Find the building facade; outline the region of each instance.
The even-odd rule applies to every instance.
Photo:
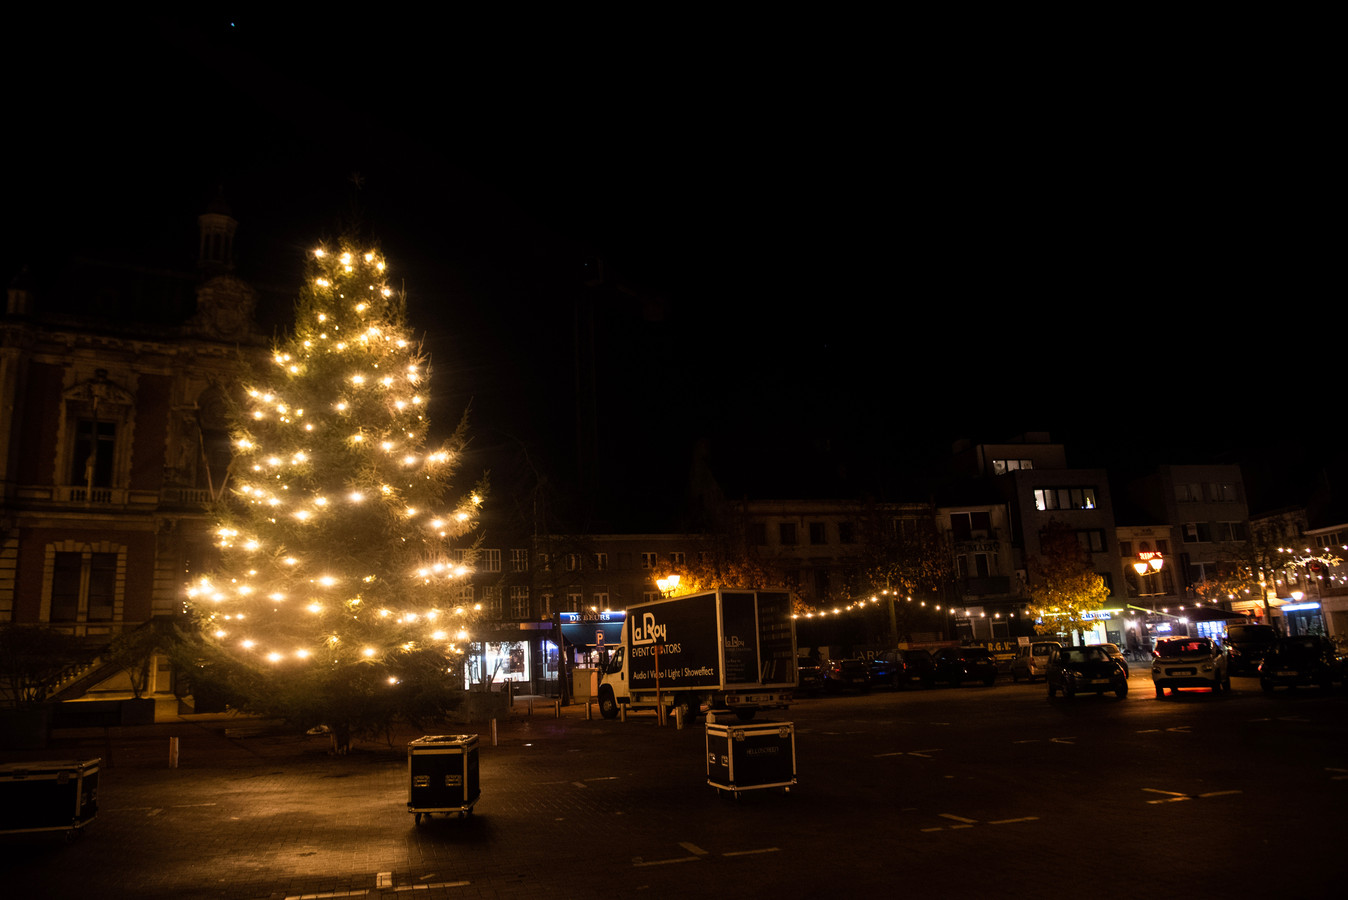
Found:
[[[227,405],[238,383],[243,355],[260,351],[263,341],[253,325],[254,290],[232,274],[233,219],[217,208],[200,217],[201,251],[195,278],[113,267],[79,283],[92,295],[74,298],[81,315],[63,314],[61,304],[21,279],[10,287],[6,312],[0,323],[0,570],[0,622],[49,626],[87,640],[92,651],[159,616],[181,613],[185,579],[211,555],[206,504],[224,488],[230,456]],[[171,692],[168,664],[158,660],[149,690]],[[136,319],[145,296],[154,295],[159,316],[148,322]]]

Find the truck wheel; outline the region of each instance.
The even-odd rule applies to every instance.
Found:
[[[753,709],[741,709],[735,711],[736,716],[739,721],[746,722],[752,721],[757,710]]]
[[[618,717],[619,711],[616,700],[611,689],[606,687],[600,690],[599,704],[601,715],[606,719],[614,719]]]

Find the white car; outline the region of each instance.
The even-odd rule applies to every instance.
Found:
[[[1152,667],[1152,676],[1157,698],[1163,697],[1165,688],[1170,688],[1172,696],[1180,687],[1205,687],[1215,692],[1230,691],[1229,659],[1225,650],[1204,637],[1173,637],[1157,640]]]
[[[1035,641],[1019,646],[1017,655],[1011,663],[1011,673],[1014,681],[1018,682],[1023,675],[1032,683],[1038,678],[1046,675],[1052,654],[1063,646],[1057,641]]]

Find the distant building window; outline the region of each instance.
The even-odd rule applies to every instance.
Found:
[[[482,586],[482,593],[481,604],[485,613],[493,617],[498,619],[502,616],[501,597],[501,593],[500,586]]]
[[[1210,542],[1212,539],[1211,524],[1206,522],[1191,522],[1184,525],[1183,539],[1185,543]]]
[[[604,571],[608,569],[608,554],[604,552],[597,552],[593,554],[593,560],[596,571]]]
[[[1180,483],[1175,485],[1175,494],[1177,502],[1196,502],[1202,499],[1201,485],[1194,483]]]
[[[1032,460],[1024,459],[993,459],[993,469],[994,475],[1002,475],[1011,471],[1024,470],[1028,470],[1033,468]]]
[[[658,554],[653,552],[643,552],[640,554],[641,560],[641,568],[647,570],[654,569],[658,563]]]
[[[1222,522],[1214,523],[1214,536],[1216,540],[1236,542],[1247,540],[1247,532],[1246,523],[1238,521],[1236,522]]]
[[[582,593],[573,591],[567,593],[567,606],[565,611],[577,612],[581,610],[582,598]]]
[[[529,551],[526,549],[511,549],[511,572],[524,572],[528,571],[529,557]]]
[[[119,578],[119,567],[125,550],[106,543],[96,545],[99,549],[73,542],[48,546],[49,573],[44,594],[44,620],[54,623],[110,623],[120,618],[119,611],[124,580]]]
[[[765,523],[757,522],[759,523],[750,523],[748,527],[748,542],[753,546],[766,546],[768,542],[767,539],[767,529]]]
[[[609,595],[607,591],[598,591],[593,594],[593,605],[596,609],[601,611],[609,609]]]
[[[843,544],[852,544],[856,543],[856,533],[855,524],[851,522],[838,522],[839,541]]]
[[[510,591],[511,614],[514,619],[524,619],[529,617],[529,589],[524,586],[511,586]]]
[[[1207,486],[1209,499],[1218,502],[1235,502],[1237,499],[1235,485],[1232,483],[1209,483]]]
[[[793,546],[797,544],[796,527],[795,523],[779,523],[779,543],[784,546]]]
[[[1058,488],[1041,488],[1034,491],[1035,506],[1040,511],[1052,510],[1087,509],[1096,509],[1096,489],[1092,487],[1062,487]]]
[[[116,424],[112,422],[81,419],[75,423],[75,443],[72,461],[71,483],[77,485],[88,485],[94,487],[112,487],[113,483],[116,433]]]
[[[669,553],[669,557],[671,565],[683,566],[685,563],[685,553],[681,551],[674,551]]]
[[[1078,541],[1084,549],[1091,553],[1098,553],[1107,551],[1107,543],[1104,531],[1099,529],[1092,529],[1077,532]]]
[[[482,571],[491,572],[500,572],[502,563],[501,551],[498,549],[487,549],[481,551]]]
[[[566,570],[570,572],[578,571],[580,568],[580,554],[571,553],[566,555]]]
[[[811,545],[822,545],[826,543],[826,530],[825,523],[821,522],[812,522],[808,524],[809,534],[809,540]]]

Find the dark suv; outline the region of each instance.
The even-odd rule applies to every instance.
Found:
[[[933,662],[931,654],[923,649],[891,649],[878,654],[870,661],[869,675],[872,685],[880,684],[889,685],[896,689],[920,684],[929,687],[933,682]]]
[[[1330,639],[1316,635],[1279,638],[1266,653],[1259,671],[1261,689],[1271,691],[1278,686],[1317,685],[1324,689],[1329,689],[1334,681],[1342,679],[1341,663],[1334,643]]]
[[[1272,626],[1260,624],[1229,625],[1224,643],[1229,652],[1230,672],[1234,675],[1257,675],[1264,656],[1278,638],[1277,632]]]
[[[948,647],[938,651],[934,656],[934,680],[946,682],[958,687],[967,681],[980,681],[989,687],[995,683],[998,672],[996,661],[987,649],[979,647]]]

